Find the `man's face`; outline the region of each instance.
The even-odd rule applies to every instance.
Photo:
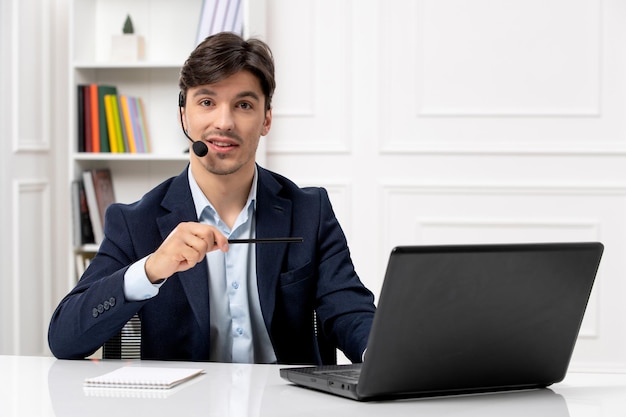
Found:
[[[184,110],[185,127],[191,139],[204,141],[208,148],[208,154],[200,159],[200,163],[210,172],[217,175],[226,175],[235,173],[244,168],[253,169],[260,136],[264,136],[269,132],[272,117],[271,110],[265,110],[265,98],[258,79],[248,71],[242,71],[214,84],[193,87],[188,90]]]

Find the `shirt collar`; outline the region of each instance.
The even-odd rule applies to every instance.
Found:
[[[198,220],[199,219],[205,207],[209,206],[214,210],[213,206],[201,190],[194,177],[190,165],[188,168],[188,180],[197,216]],[[258,178],[258,170],[256,164],[255,166],[253,180],[246,204],[244,208],[245,209],[252,205],[254,212],[256,209],[257,184]]]

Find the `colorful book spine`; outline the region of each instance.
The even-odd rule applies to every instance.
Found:
[[[115,125],[116,147],[116,152],[121,153],[127,152],[124,144],[123,133],[122,128],[122,124],[120,119],[119,102],[119,97],[115,94],[111,99],[112,111],[113,119]]]
[[[120,95],[121,111],[121,119],[124,125],[125,130],[126,134],[126,138],[128,146],[127,149],[129,153],[137,153],[137,150],[134,132],[129,105],[129,97],[124,95]]]
[[[100,141],[99,134],[100,136],[99,121],[98,98],[98,88],[97,84],[89,84],[90,95],[89,93],[90,101],[90,107],[91,129],[92,136],[91,138],[92,142],[91,146],[92,152],[100,152]]]
[[[151,148],[149,132],[146,115],[142,98],[137,98],[137,104],[139,121],[139,125],[142,132],[142,135],[144,151],[147,153],[151,152]]]
[[[78,115],[77,132],[77,152],[150,153],[150,142],[145,109],[141,98],[127,95],[118,94],[116,86],[110,85],[88,84],[77,85],[77,111]]]
[[[144,144],[144,140],[142,136],[142,132],[139,124],[140,122],[139,116],[138,114],[137,97],[129,97],[129,111],[131,120],[131,124],[133,131],[133,135],[135,142],[135,146],[138,153],[145,153]]]
[[[99,116],[98,120],[99,126],[99,138],[100,152],[111,152],[110,143],[106,113],[106,108],[104,99],[106,95],[117,94],[117,89],[115,86],[105,85],[97,85],[98,97],[98,110]]]
[[[115,95],[105,95],[104,100],[105,103],[106,117],[110,151],[114,153],[118,153],[117,131],[116,131],[114,110],[113,103],[116,99],[115,100]]]
[[[121,146],[124,151],[122,152],[129,152],[129,149],[128,134],[126,130],[126,126],[123,119],[122,107],[122,103],[121,96],[119,95],[117,96],[118,104],[117,102],[118,108],[118,112],[121,131],[122,144]]]
[[[83,181],[86,200],[88,207],[95,243],[100,244],[104,237],[103,229],[104,225],[105,213],[109,205],[115,202],[115,196],[110,168],[103,168],[101,169],[93,169],[83,171]]]

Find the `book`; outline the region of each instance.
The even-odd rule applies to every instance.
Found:
[[[113,112],[114,110],[112,101],[116,99],[114,95],[105,95],[104,99],[105,107],[107,129],[109,142],[109,147],[111,152],[115,153],[119,152],[118,149],[117,134],[114,115]]]
[[[91,106],[91,90],[88,85],[82,85],[84,101],[83,111],[84,125],[84,139],[83,137],[84,144],[83,146],[84,152],[93,152],[92,145],[92,129]]]
[[[203,0],[196,38],[196,45],[200,44],[204,39],[212,33],[213,18],[215,14],[216,8],[218,4],[219,0]]]
[[[88,210],[94,236],[95,243],[99,244],[103,238],[103,230],[102,221],[100,220],[95,192],[95,189],[90,171],[87,170],[83,172],[83,181],[88,208]]]
[[[99,121],[98,98],[98,84],[90,84],[88,88],[89,88],[89,94],[90,106],[89,117],[91,121],[90,125],[91,127],[91,148],[92,152],[100,152],[100,136]]]
[[[84,187],[83,180],[79,179],[72,182],[72,201],[73,225],[74,234],[73,239],[74,246],[80,246],[85,244],[94,243],[94,237]]]
[[[100,244],[104,237],[104,224],[105,212],[109,205],[115,202],[115,197],[110,169],[106,168],[86,170],[83,173],[83,180],[88,208],[89,208],[89,215],[92,225],[95,243]]]
[[[122,152],[130,152],[128,132],[126,126],[123,115],[122,96],[118,95],[117,98],[117,114],[118,116],[122,141],[121,146]]]
[[[112,108],[111,113],[113,120],[114,127],[115,131],[115,152],[122,153],[126,152],[126,148],[124,146],[124,142],[122,128],[122,124],[120,116],[119,105],[119,100],[117,95],[111,95],[109,99]]]
[[[130,389],[155,389],[159,390],[171,388],[204,373],[204,369],[185,368],[148,367],[140,366],[126,366],[96,377],[88,378],[84,379],[84,386],[91,388],[107,388]]]
[[[228,11],[224,25],[224,31],[229,31],[243,36],[243,21],[242,0],[230,0]]]
[[[212,21],[211,32],[209,33],[213,34],[218,33],[224,31],[224,25],[228,11],[229,6],[230,4],[230,0],[217,0],[217,3]]]
[[[100,219],[104,222],[105,214],[107,207],[116,201],[113,186],[111,172],[108,168],[103,168],[101,169],[95,169],[91,170],[91,173],[93,181]]]
[[[141,153],[146,153],[144,144],[145,142],[141,128],[140,124],[141,120],[139,116],[138,99],[137,97],[128,97],[129,103],[129,111],[135,144],[136,152]]]
[[[85,152],[85,108],[84,85],[78,85],[77,88],[77,146],[77,152]]]
[[[202,42],[207,36],[221,32],[233,32],[241,34],[243,25],[243,13],[241,0],[204,0],[202,5],[196,37],[196,45]]]
[[[147,124],[147,120],[142,98],[137,98],[136,102],[138,111],[139,127],[141,131],[141,135],[143,142],[143,146],[144,152],[149,152],[151,151],[149,131]]]
[[[97,85],[98,105],[98,115],[99,137],[100,152],[111,152],[110,145],[109,132],[106,113],[105,96],[117,94],[117,89],[115,86],[107,85]]]
[[[76,151],[81,152],[100,153],[104,152],[121,153],[144,153],[149,152],[149,138],[142,98],[119,94],[115,85],[92,84],[77,84],[76,95],[77,129]]]
[[[118,94],[116,85],[82,84],[77,87],[77,108],[78,118],[77,151],[82,152],[142,153],[149,152],[149,140],[145,112],[141,98],[126,95]]]
[[[137,153],[136,140],[133,127],[133,122],[131,117],[130,102],[130,97],[124,95],[120,95],[121,113],[121,119],[124,126],[124,130],[126,133],[127,142],[128,146],[127,151],[130,153]]]

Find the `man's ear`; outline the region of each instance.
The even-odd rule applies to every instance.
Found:
[[[265,117],[262,128],[261,132],[261,136],[266,136],[269,132],[271,127],[272,119],[272,109],[270,109],[266,111]]]

